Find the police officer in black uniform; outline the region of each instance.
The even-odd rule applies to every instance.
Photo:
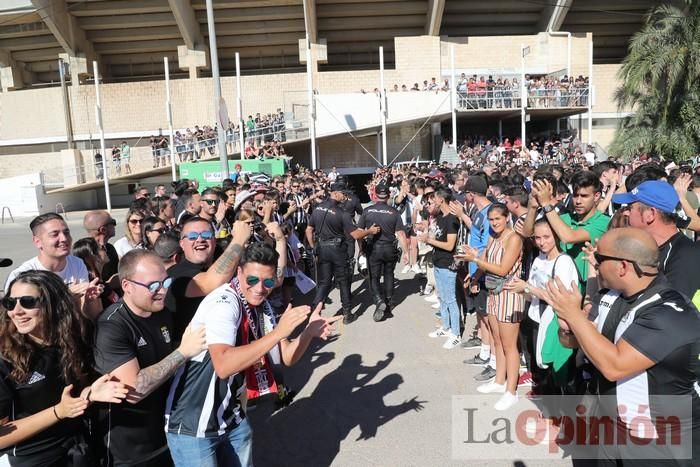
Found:
[[[373,318],[377,322],[381,321],[389,314],[394,283],[394,269],[399,258],[398,247],[399,241],[404,255],[404,261],[408,262],[408,246],[400,211],[386,204],[390,194],[389,186],[379,184],[376,188],[377,203],[365,208],[357,225],[362,228],[368,225],[377,225],[382,229],[379,233],[365,239],[364,251],[367,255],[370,281],[370,288],[375,306]],[[380,284],[382,276],[384,277],[383,292]]]
[[[330,187],[330,195],[328,199],[317,206],[310,217],[306,232],[307,241],[311,247],[315,249],[317,256],[317,291],[312,306],[325,302],[332,287],[334,277],[339,284],[344,323],[348,324],[354,320],[351,310],[351,278],[348,274],[347,242],[349,237],[353,241],[362,239],[369,235],[379,234],[379,226],[373,225],[367,229],[358,229],[346,211],[341,209],[340,204],[345,200],[344,185],[333,182]]]
[[[340,184],[343,188],[344,193],[346,197],[345,201],[340,204],[341,209],[348,213],[352,221],[355,222],[356,216],[362,214],[362,208],[361,203],[358,197],[349,186],[346,177],[343,175],[339,175],[336,179],[336,183]],[[347,247],[347,257],[348,275],[352,278],[354,269],[356,246],[356,241],[348,236]]]

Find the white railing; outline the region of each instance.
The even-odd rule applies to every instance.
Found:
[[[170,166],[171,162],[170,148],[158,148],[154,149],[149,146],[135,146],[130,148],[128,158],[120,153],[117,158],[112,157],[111,148],[107,148],[107,171],[110,179]],[[50,188],[65,186],[65,179],[74,180],[79,184],[102,180],[104,176],[104,154],[101,160],[95,160],[100,149],[81,150],[80,164],[72,166],[56,166],[43,170],[44,184]],[[288,142],[308,137],[308,128],[305,121],[288,121],[281,130],[278,125],[258,128],[253,132],[243,132],[247,144],[259,146],[261,150],[264,143],[275,139]],[[195,141],[182,141],[175,138],[175,156],[176,163],[214,159],[219,157],[218,137]],[[239,134],[228,132],[226,136],[226,149],[228,155],[241,153]],[[265,157],[261,152],[260,157]]]
[[[504,88],[502,89],[469,91],[465,90],[457,90],[457,104],[460,109],[469,110],[514,109],[521,108],[521,92],[519,88]],[[579,88],[565,92],[559,89],[535,88],[529,88],[526,107],[532,109],[584,107],[588,106],[589,88]]]

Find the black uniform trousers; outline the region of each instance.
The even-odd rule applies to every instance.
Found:
[[[318,281],[316,295],[313,303],[314,307],[319,303],[323,303],[327,298],[333,286],[334,279],[338,282],[340,290],[341,303],[344,310],[349,311],[351,308],[351,290],[350,277],[348,276],[347,259],[347,248],[345,241],[337,243],[328,243],[321,241],[317,247],[318,255],[316,269],[317,267]]]
[[[394,279],[394,272],[397,260],[397,251],[395,245],[386,243],[379,243],[368,247],[368,266],[370,282],[370,288],[375,305],[384,302],[389,306],[393,295]],[[383,289],[381,283],[382,276],[384,278]]]

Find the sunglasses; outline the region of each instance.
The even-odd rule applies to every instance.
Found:
[[[156,232],[160,234],[162,234],[167,231],[165,228],[162,228],[158,229],[150,229],[149,232]]]
[[[270,289],[274,288],[277,281],[273,278],[262,279],[263,288]],[[262,280],[256,276],[248,275],[246,279],[247,284],[252,287],[258,284]]]
[[[638,276],[647,276],[652,277],[658,275],[658,272],[649,273],[642,270],[639,264],[635,261],[625,258],[618,257],[606,255],[601,254],[597,252],[594,252],[594,257],[599,266],[604,262],[609,260],[620,261],[625,261],[633,265],[634,270]],[[653,267],[650,265],[646,265],[644,266]]]
[[[209,199],[203,199],[204,202],[211,206],[216,205],[219,203],[219,200]]]
[[[162,281],[154,281],[147,284],[142,283],[131,279],[126,279],[127,281],[143,287],[148,289],[150,293],[154,294],[162,288],[167,290],[171,285],[174,278],[168,277]]]
[[[200,232],[189,232],[182,238],[186,238],[191,241],[195,241],[200,237],[204,240],[210,240],[214,237],[214,233],[211,231],[204,231]]]
[[[299,188],[299,185],[293,185],[290,187],[295,188]]]
[[[23,309],[30,309],[37,308],[41,297],[31,296],[27,296],[15,297],[5,296],[2,300],[2,305],[6,310],[10,311],[15,309],[17,303],[19,302]]]
[[[130,219],[128,222],[133,225],[141,224],[142,223],[142,219]]]

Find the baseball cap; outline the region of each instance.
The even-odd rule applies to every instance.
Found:
[[[234,211],[237,211],[244,202],[252,197],[255,193],[251,191],[245,190],[242,191],[237,193],[235,196]]]
[[[650,180],[642,183],[630,192],[626,193],[621,193],[613,195],[612,202],[619,204],[630,204],[636,202],[640,202],[648,206],[653,207],[667,213],[675,213],[679,201],[679,197],[674,188],[667,182],[660,180]]]
[[[333,192],[343,192],[346,188],[345,184],[343,183],[335,182],[330,184],[330,191]]]
[[[466,181],[464,191],[478,194],[482,195],[486,195],[488,188],[487,182],[483,177],[479,176],[469,176]]]
[[[376,185],[375,192],[378,197],[384,198],[389,196],[390,195],[390,191],[388,186],[384,184]]]
[[[0,258],[0,267],[8,267],[12,265],[13,263],[13,261],[11,259],[7,258]]]

